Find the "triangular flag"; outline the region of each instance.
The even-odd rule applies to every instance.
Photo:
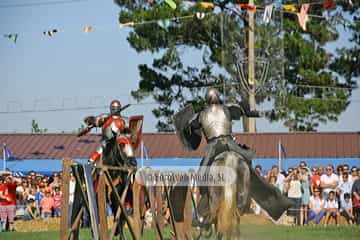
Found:
[[[214,8],[215,6],[215,4],[210,2],[200,2],[201,7],[206,8],[204,9]]]
[[[177,6],[175,2],[172,0],[165,0],[165,4],[166,2],[170,7],[171,8],[174,10],[175,10]]]
[[[264,23],[268,24],[270,22],[272,15],[273,8],[273,4],[272,4],[265,6],[265,7],[263,19]]]
[[[83,29],[84,32],[87,33],[92,32],[93,31],[93,27],[91,26],[85,26]]]
[[[133,26],[136,24],[133,22],[129,22],[125,23],[121,23],[119,24],[120,28],[130,26],[128,27]]]
[[[158,25],[166,31],[167,31],[170,25],[170,20],[168,19],[161,19],[163,20],[158,20],[157,23]]]
[[[56,29],[52,29],[54,30],[43,31],[43,34],[46,36],[53,37],[56,32],[57,34],[58,30]]]
[[[309,18],[308,17],[307,13],[309,9],[310,5],[308,4],[302,4],[301,8],[300,13],[297,14],[298,18],[298,21],[301,28],[305,31],[306,31],[306,24]]]
[[[292,4],[285,4],[283,7],[285,11],[293,12],[297,12],[298,10],[296,6]]]
[[[332,1],[326,1],[322,2],[323,7],[327,10],[328,10],[328,11],[336,5],[335,1],[331,0]]]
[[[243,10],[247,10],[255,13],[256,11],[256,7],[254,6],[252,6],[248,4],[237,4],[235,5]]]
[[[9,39],[13,41],[15,43],[16,43],[18,36],[18,34],[6,34],[2,36],[4,36],[4,37]]]
[[[195,17],[196,15],[196,18],[200,20],[204,19],[204,18],[206,14],[203,12],[196,12]]]

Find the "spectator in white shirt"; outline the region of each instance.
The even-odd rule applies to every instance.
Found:
[[[302,222],[300,222],[300,213],[301,203],[302,197],[301,184],[297,170],[295,169],[285,180],[288,184],[287,194],[289,199],[293,202],[293,203],[292,207],[288,210],[288,215],[296,217],[296,222],[298,225],[302,225]]]
[[[339,210],[339,206],[338,202],[335,197],[335,193],[334,191],[330,191],[328,197],[328,199],[325,204],[326,213],[325,220],[325,224],[324,224],[326,227],[329,221],[330,217],[334,217],[336,221],[336,225],[338,226],[339,225],[340,215]]]
[[[283,191],[283,189],[285,177],[284,175],[280,173],[279,168],[277,165],[273,165],[271,170],[270,171],[270,176],[276,176],[276,185],[279,186],[280,191]]]
[[[351,197],[350,193],[345,193],[344,196],[344,201],[341,205],[340,211],[340,215],[344,217],[349,224],[350,225],[352,225],[354,221],[353,208],[352,204]]]
[[[333,173],[333,169],[334,169],[332,165],[328,165],[326,168],[326,173],[321,176],[320,180],[321,184],[320,185],[323,191],[323,196],[326,200],[330,191],[336,191],[336,189],[338,185],[339,179],[337,175]]]
[[[323,198],[321,197],[321,193],[319,189],[315,188],[317,189],[314,189],[314,195],[310,197],[309,202],[309,211],[307,219],[306,219],[304,224],[307,225],[310,220],[314,219],[313,223],[316,224],[318,224],[321,220],[325,214],[325,202]]]
[[[342,175],[343,181],[339,183],[337,190],[337,192],[340,197],[340,203],[342,206],[344,199],[344,194],[347,193],[351,193],[351,191],[353,183],[349,178],[349,174],[347,173],[343,173],[343,177]]]
[[[354,182],[353,181],[349,167],[349,165],[345,164],[344,164],[342,168],[343,171],[341,176],[339,176],[339,183],[340,185],[343,181],[344,175],[347,174],[348,174],[348,179],[350,182]]]

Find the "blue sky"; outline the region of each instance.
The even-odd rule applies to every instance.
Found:
[[[126,38],[129,30],[119,28],[118,21],[119,8],[111,1],[100,1],[90,0],[82,2],[67,4],[11,8],[0,8],[0,34],[20,33],[16,44],[5,38],[0,37],[0,111],[11,111],[39,109],[80,107],[106,105],[114,98],[118,98],[124,103],[133,102],[129,91],[137,89],[139,78],[137,65],[146,63],[150,64],[152,59],[150,54],[139,54],[128,45]],[[29,132],[31,128],[31,120],[36,118],[41,128],[48,128],[50,132],[73,131],[79,127],[84,116],[105,112],[107,109],[77,111],[34,113],[0,114],[0,132]],[[357,120],[360,116],[360,93],[357,89],[353,95],[354,102],[350,105],[346,112],[341,115],[337,123],[329,123],[320,127],[320,131],[359,131]],[[125,111],[126,115],[141,114],[145,115],[144,132],[154,132],[156,121],[151,112],[153,105],[136,105]],[[257,121],[258,132],[274,132],[288,130],[279,123],[270,123],[261,119]],[[60,30],[51,38],[42,35],[42,31],[54,29]],[[23,0],[0,0],[0,4],[32,2]],[[88,25],[94,26],[94,31],[87,34],[82,31],[83,27]],[[241,123],[237,123],[234,130],[238,132],[242,130]],[[153,102],[151,98],[145,102]]]

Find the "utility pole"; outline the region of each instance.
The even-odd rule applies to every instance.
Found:
[[[255,67],[254,40],[255,42],[254,35],[254,29],[255,25],[254,20],[254,12],[250,11],[248,11],[249,16],[248,41],[248,82],[250,87],[249,90],[249,106],[251,111],[256,111],[255,90]],[[245,133],[246,132],[252,132],[250,133],[256,132],[256,119],[254,118],[244,118],[243,124]],[[254,0],[249,0],[249,4],[250,6],[254,6]]]

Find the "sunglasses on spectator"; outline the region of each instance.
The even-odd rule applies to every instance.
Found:
[[[332,170],[332,168],[326,168],[326,170]]]

